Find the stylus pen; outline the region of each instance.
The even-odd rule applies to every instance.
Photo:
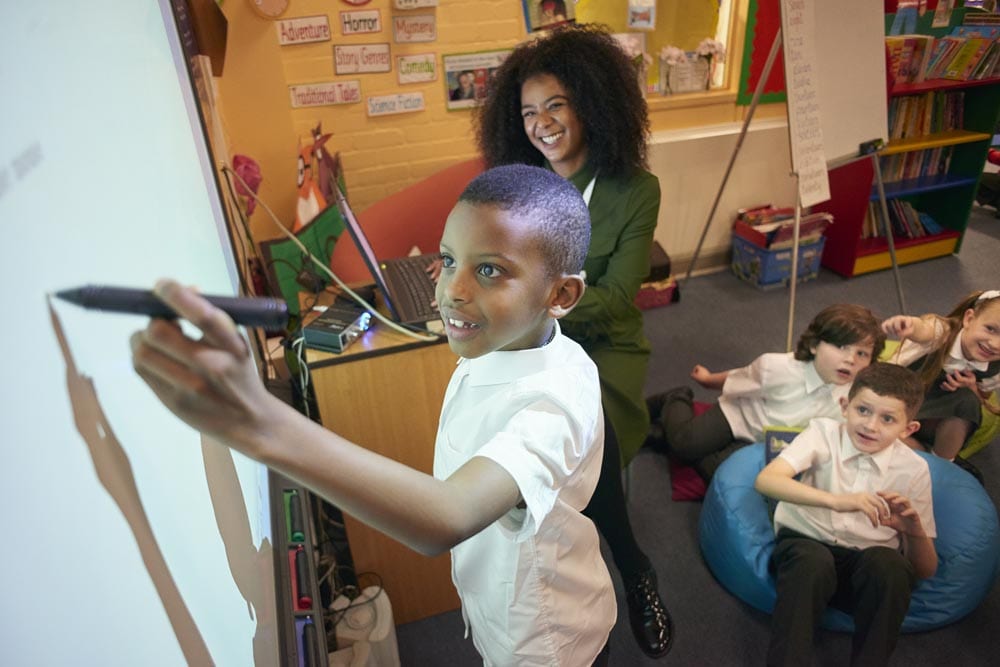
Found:
[[[158,318],[173,319],[177,317],[176,313],[149,290],[91,285],[55,292],[58,298],[91,310],[137,314]],[[283,300],[267,298],[248,298],[202,295],[206,300],[229,315],[235,323],[246,326],[258,326],[270,329],[282,328],[286,326],[289,317],[287,305]]]

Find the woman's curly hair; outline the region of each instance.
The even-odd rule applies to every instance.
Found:
[[[567,92],[572,108],[584,127],[588,162],[603,174],[614,177],[628,174],[647,165],[646,141],[649,130],[646,101],[639,88],[636,68],[605,25],[583,24],[557,27],[547,35],[518,45],[496,71],[488,88],[485,102],[476,115],[476,136],[480,151],[489,166],[518,163],[542,166],[545,158],[530,142],[525,132],[521,112],[521,87],[526,80],[539,74],[549,74],[558,79]]]

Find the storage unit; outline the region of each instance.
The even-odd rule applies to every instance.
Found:
[[[886,200],[904,199],[921,212],[929,214],[942,228],[939,233],[912,239],[893,236],[897,259],[900,265],[958,252],[961,244],[1000,110],[1000,78],[986,80],[958,81],[938,79],[912,84],[900,84],[890,91],[890,99],[923,95],[931,91],[941,93],[954,91],[962,93],[962,128],[897,140],[891,140],[882,155],[890,155],[943,148],[952,154],[944,173],[885,184]],[[871,160],[863,159],[829,171],[831,199],[813,208],[833,213],[836,223],[826,231],[828,241],[822,265],[846,277],[892,267],[886,238],[862,238],[862,228],[869,202],[878,200]],[[928,31],[940,36],[948,31]]]

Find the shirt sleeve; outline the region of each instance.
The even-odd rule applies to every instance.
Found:
[[[571,418],[568,412],[551,399],[542,397],[514,414],[502,430],[480,449],[476,455],[488,458],[504,468],[515,480],[526,507],[512,510],[499,520],[499,525],[514,541],[522,541],[534,535],[555,504],[562,489],[574,482],[581,468],[594,454],[584,443],[599,440],[585,438],[582,426]]]
[[[621,232],[609,257],[605,273],[593,284],[589,284],[579,303],[564,319],[576,326],[586,326],[590,329],[603,330],[608,324],[623,318],[632,306],[642,281],[649,274],[649,256],[658,215],[661,196],[659,182],[656,178],[643,173],[629,192],[618,212],[622,215]]]
[[[979,382],[979,387],[982,392],[987,393],[994,392],[1000,390],[1000,374],[985,378]]]
[[[723,385],[722,394],[729,398],[762,396],[770,363],[767,355],[762,355],[747,366],[730,371]]]

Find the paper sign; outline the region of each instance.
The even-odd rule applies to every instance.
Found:
[[[798,177],[800,202],[802,207],[808,207],[830,199],[829,183],[824,150],[824,137],[821,124],[821,114],[816,76],[814,35],[815,31],[814,8],[812,2],[805,0],[782,0],[782,31],[790,140],[792,155],[792,166]]]
[[[327,15],[319,15],[281,20],[277,21],[275,26],[278,34],[279,42],[282,46],[287,45],[326,41],[332,39]]]
[[[383,72],[391,72],[391,61],[389,43],[376,43],[374,44],[342,45],[334,45],[334,57],[335,73],[340,74]]]
[[[392,95],[367,97],[367,116],[378,116],[412,112],[425,110],[423,92],[416,92]]]
[[[393,23],[394,39],[396,43],[429,42],[436,40],[436,19],[434,15],[429,14],[425,15],[410,15],[393,17]]]
[[[376,33],[382,30],[380,11],[376,10],[342,11],[340,15],[341,31],[343,35],[352,35],[359,34]]]
[[[416,54],[397,57],[397,76],[399,84],[429,82],[437,79],[437,63],[435,53]]]
[[[292,108],[358,103],[361,101],[361,92],[359,80],[348,80],[350,81],[329,82],[289,86]]]

